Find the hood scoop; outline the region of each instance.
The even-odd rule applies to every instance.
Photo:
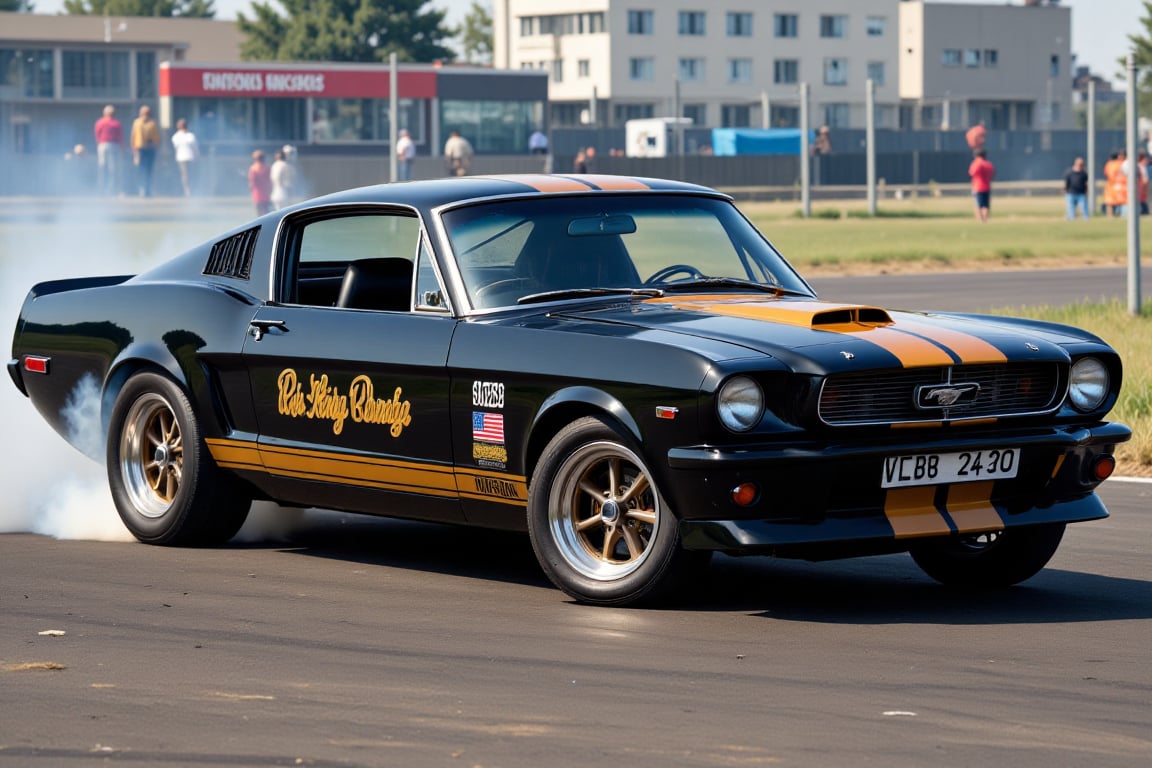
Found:
[[[668,297],[651,300],[645,303],[671,304],[678,309],[755,320],[767,321],[819,330],[846,332],[894,325],[894,321],[887,311],[877,307],[804,300],[749,301],[747,295],[726,297],[714,296]]]

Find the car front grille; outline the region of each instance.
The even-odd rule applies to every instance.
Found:
[[[819,400],[819,417],[825,424],[837,426],[932,421],[949,421],[1040,414],[1054,410],[1060,405],[1063,383],[1059,362],[962,365],[949,367],[877,371],[831,375],[824,381]],[[974,395],[967,394],[964,401],[948,406],[918,403],[919,392],[942,386],[964,389],[970,393],[972,384],[978,385]]]

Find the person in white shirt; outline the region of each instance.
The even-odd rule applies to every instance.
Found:
[[[291,202],[295,192],[296,180],[296,169],[287,159],[286,153],[283,149],[277,151],[274,156],[274,161],[270,168],[270,178],[272,185],[270,199],[274,210],[282,208]]]
[[[171,139],[174,149],[176,162],[179,168],[184,197],[191,197],[191,166],[198,159],[199,153],[196,137],[187,127],[187,121],[182,118],[177,121],[177,128]]]
[[[444,154],[451,174],[457,176],[463,176],[467,174],[470,167],[474,152],[471,143],[460,135],[459,131],[452,130],[445,145]]]
[[[416,146],[407,129],[400,129],[395,150],[397,158],[397,181],[407,181],[411,179],[412,167],[413,160],[416,154]]]

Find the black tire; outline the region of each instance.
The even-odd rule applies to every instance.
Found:
[[[142,542],[167,545],[208,546],[226,542],[242,527],[252,503],[237,481],[221,471],[213,461],[202,438],[196,415],[185,392],[169,378],[153,373],[141,373],[132,377],[123,387],[112,410],[107,441],[107,469],[111,493],[121,519],[132,534]]]
[[[673,594],[687,576],[698,574],[708,562],[710,552],[685,551],[681,546],[678,521],[667,506],[632,439],[603,419],[587,416],[569,424],[555,435],[543,452],[529,489],[528,526],[535,555],[547,576],[559,588],[578,601],[591,604],[621,606],[664,599]]]
[[[912,548],[910,552],[917,565],[929,576],[945,585],[963,588],[990,588],[1011,586],[1032,577],[1046,565],[1059,547],[1065,528],[1064,523],[1009,529],[998,532],[927,541]]]

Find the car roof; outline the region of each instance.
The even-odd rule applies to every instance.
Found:
[[[676,192],[727,196],[707,187],[678,181],[640,177],[588,174],[575,175],[549,174],[511,174],[505,175],[453,177],[439,179],[391,183],[351,189],[327,195],[310,201],[312,205],[367,203],[390,203],[411,205],[418,208],[431,209],[444,205],[506,196],[586,194],[632,192]]]

